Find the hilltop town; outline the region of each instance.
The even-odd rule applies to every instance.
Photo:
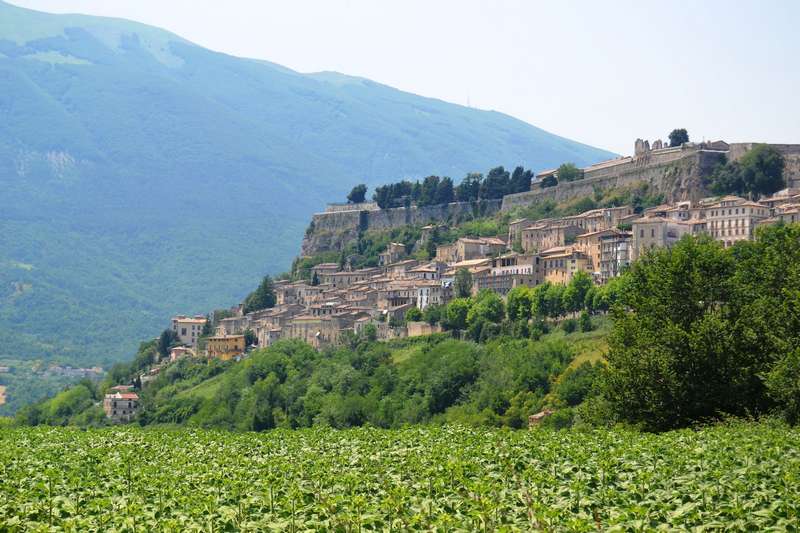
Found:
[[[787,165],[786,180],[791,186],[758,200],[729,195],[676,200],[638,210],[633,204],[599,208],[567,216],[543,218],[519,218],[509,221],[507,233],[491,236],[465,236],[448,243],[430,246],[430,240],[448,225],[443,220],[423,226],[416,247],[435,250],[427,260],[414,257],[404,243],[390,241],[380,253],[376,265],[356,269],[349,261],[313,263],[304,279],[283,279],[270,283],[274,299],[268,306],[247,313],[245,304],[238,305],[220,317],[179,315],[172,318],[169,328],[174,338],[168,357],[138,377],[140,386],[154,380],[166,365],[183,357],[202,356],[226,361],[243,357],[251,346],[268,347],[282,339],[299,339],[316,348],[336,345],[353,336],[365,335],[378,340],[427,335],[441,331],[441,324],[421,319],[427,309],[445,305],[454,299],[489,290],[504,297],[517,286],[535,287],[545,283],[567,284],[581,271],[599,286],[620,275],[629,264],[653,248],[672,246],[685,235],[706,235],[728,247],[741,240],[751,240],[758,226],[800,221],[800,185],[793,161]],[[138,408],[138,396],[130,388],[110,391],[105,403],[107,416],[117,421],[129,420]],[[672,148],[650,148],[649,144],[638,141],[637,156],[652,161],[662,150],[685,157],[731,149],[721,142]],[[315,220],[374,210],[374,206],[333,204]],[[556,171],[546,171],[531,178],[531,193],[523,193],[536,198],[549,189],[540,185]],[[574,188],[581,180],[548,187],[556,192],[561,186]],[[466,289],[455,282],[459,275],[468,280]],[[517,202],[518,194],[514,199],[502,198],[502,204]],[[447,210],[466,209],[459,205],[449,205]],[[630,157],[619,164],[627,169]],[[647,165],[639,165],[646,172],[653,170]],[[694,188],[685,195],[697,196]],[[785,150],[791,161],[792,150]]]

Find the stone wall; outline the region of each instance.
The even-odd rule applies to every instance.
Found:
[[[554,187],[544,188],[534,188],[533,190],[504,197],[502,207],[504,211],[520,206],[535,204],[547,199],[561,202],[576,198],[593,195],[595,189],[603,189],[618,188],[648,183],[650,191],[663,194],[666,201],[692,200],[696,201],[706,195],[702,182],[702,177],[708,175],[717,163],[723,160],[724,152],[683,147],[685,148],[668,148],[646,152],[636,157],[624,157],[585,168],[584,179],[560,183]]]
[[[302,244],[301,255],[308,256],[327,251],[339,251],[350,242],[358,237],[359,232],[370,230],[386,230],[409,225],[421,225],[446,222],[453,223],[461,222],[472,218],[492,215],[500,210],[501,199],[475,202],[454,203],[430,206],[373,210],[357,210],[335,211],[314,214]]]

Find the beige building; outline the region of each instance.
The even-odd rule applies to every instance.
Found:
[[[693,225],[675,220],[671,220],[661,217],[642,217],[634,221],[632,225],[632,233],[631,262],[644,255],[649,250],[654,248],[671,246],[675,243],[682,237],[693,232]]]
[[[707,230],[714,239],[722,242],[726,248],[741,240],[749,240],[753,238],[755,228],[758,223],[770,217],[770,209],[766,206],[734,196],[726,196],[705,207],[705,217],[707,221]]]
[[[129,422],[134,418],[139,408],[139,396],[134,392],[122,392],[118,391],[104,395],[103,409],[107,418],[116,423]]]
[[[570,282],[576,273],[581,271],[585,272],[591,276],[592,272],[591,262],[588,256],[582,252],[568,246],[569,247],[558,247],[546,250],[539,255],[539,264],[543,281],[553,283],[566,284]]]
[[[556,247],[563,246],[573,243],[579,234],[584,233],[583,229],[578,226],[562,222],[554,222],[552,223],[536,224],[522,230],[522,248],[525,253],[537,253],[541,251]]]
[[[179,315],[172,318],[171,323],[171,328],[181,343],[192,347],[196,347],[198,338],[201,336],[203,328],[207,321],[206,317],[202,315],[197,315],[193,317],[189,317],[185,315]]]
[[[582,234],[576,237],[575,248],[588,256],[591,261],[591,269],[599,276],[601,260],[601,244],[603,237],[617,234],[620,230],[614,228],[609,229],[605,229]]]
[[[222,360],[229,360],[240,354],[244,353],[246,348],[244,335],[222,335],[207,338],[207,344],[206,348],[208,356],[218,358]]]

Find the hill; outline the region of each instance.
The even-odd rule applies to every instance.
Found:
[[[125,20],[41,13],[0,2],[0,203],[0,359],[45,359],[85,365],[119,360],[135,349],[135,340],[158,332],[172,312],[198,312],[238,300],[264,273],[286,270],[302,236],[305,223],[314,208],[333,198],[342,198],[354,183],[378,184],[400,177],[434,173],[456,177],[499,164],[544,168],[569,160],[581,165],[607,158],[611,154],[554,135],[501,113],[471,109],[411,94],[364,79],[333,73],[302,74],[269,62],[234,57],[204,49],[166,31]]]

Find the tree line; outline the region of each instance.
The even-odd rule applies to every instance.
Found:
[[[402,180],[398,182],[378,186],[373,193],[373,199],[381,209],[396,207],[439,205],[455,202],[470,202],[485,199],[499,199],[506,195],[530,190],[533,172],[518,166],[511,172],[500,166],[490,170],[485,176],[480,173],[470,173],[456,186],[450,177],[429,176],[420,181]],[[367,187],[363,183],[354,187],[347,197],[349,203],[360,203],[366,201]]]

